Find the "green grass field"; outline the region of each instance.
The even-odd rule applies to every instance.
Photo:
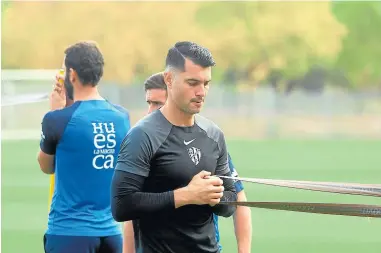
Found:
[[[381,183],[381,141],[228,141],[228,147],[240,176],[249,177],[283,179],[341,181],[365,183]],[[258,209],[252,209],[253,241],[252,252],[269,253],[275,252],[290,253],[352,253],[358,252],[375,253],[381,251],[381,243],[380,234],[381,220],[364,218],[321,215]],[[2,141],[2,253],[43,253],[42,237],[46,227],[49,177],[41,172],[37,166],[36,155],[39,141]],[[249,201],[286,201],[331,202],[381,204],[380,200],[375,198],[314,192],[268,186],[263,186],[246,183],[245,188]],[[220,218],[221,235],[224,252],[229,253],[237,252],[232,219]]]

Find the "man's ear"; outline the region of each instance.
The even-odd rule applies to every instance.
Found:
[[[70,68],[69,71],[69,80],[72,84],[78,79],[76,71],[74,69]]]
[[[164,74],[164,81],[167,86],[167,89],[171,89],[172,88],[173,78],[173,73],[170,71],[165,71]]]

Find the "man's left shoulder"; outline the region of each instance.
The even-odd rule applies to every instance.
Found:
[[[118,111],[126,116],[128,116],[129,118],[130,115],[129,111],[124,107],[120,105],[112,103],[109,104],[112,106]]]
[[[201,129],[205,131],[208,137],[218,142],[219,140],[220,142],[221,136],[223,139],[223,132],[219,126],[216,123],[209,119],[200,115],[196,115],[195,118],[195,122]]]
[[[79,102],[64,108],[50,111],[45,114],[43,118],[42,123],[43,127],[48,125],[51,126],[52,130],[56,131],[58,130],[63,131],[75,113],[78,108],[80,104],[80,102]]]

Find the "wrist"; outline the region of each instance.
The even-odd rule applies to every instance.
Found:
[[[238,253],[250,253],[250,250],[247,248],[242,247],[240,248],[239,246],[238,251]]]
[[[252,234],[247,231],[246,232],[247,237],[246,235],[243,239],[242,236],[238,241],[237,239],[238,253],[250,253],[251,251],[251,239],[250,237],[251,235]]]
[[[191,200],[190,193],[188,187],[184,187],[182,188],[176,189],[174,192],[174,196],[175,208],[179,208],[179,207],[191,204]]]

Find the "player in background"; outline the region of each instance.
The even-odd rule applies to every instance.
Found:
[[[38,161],[41,169],[45,174],[55,174],[55,188],[48,219],[48,227],[44,237],[44,249],[46,253],[62,253],[66,252],[87,253],[122,253],[122,238],[120,225],[113,219],[110,204],[110,193],[111,182],[121,142],[130,128],[130,121],[128,112],[120,106],[113,105],[107,101],[99,94],[97,86],[103,74],[104,61],[103,56],[96,44],[91,42],[80,42],[68,47],[65,51],[64,64],[65,68],[64,89],[56,89],[51,96],[51,111],[44,115],[42,122],[42,131]],[[75,102],[71,105],[62,109],[65,104],[66,96],[66,92],[69,99]]]
[[[234,225],[238,248],[238,253],[251,253],[252,224],[251,221],[251,209],[248,207],[238,206],[234,215]],[[162,107],[165,103],[167,99],[167,87],[164,80],[164,73],[159,72],[146,79],[144,83],[146,101],[148,105],[148,114]],[[123,243],[124,253],[135,253],[134,245],[132,224],[131,220],[124,223],[124,238]],[[236,180],[235,185],[238,201],[247,201],[247,200],[242,182]],[[216,230],[216,237],[221,249],[222,249],[218,226],[218,216],[214,214],[214,219]],[[233,176],[238,176],[229,154],[229,167]]]
[[[220,179],[214,175],[231,175],[228,164],[228,155],[223,132],[211,121],[195,114],[200,112],[209,88],[212,68],[215,64],[211,53],[205,48],[195,43],[185,41],[176,43],[167,53],[165,79],[168,90],[168,97],[165,105],[142,119],[131,129],[122,143],[112,183],[112,209],[115,220],[122,222],[133,220],[135,244],[136,252],[143,253],[194,253],[215,253],[220,252],[215,234],[213,214],[225,217],[231,217],[237,208],[231,205],[220,205],[220,201],[235,201],[237,197],[233,179]]]

